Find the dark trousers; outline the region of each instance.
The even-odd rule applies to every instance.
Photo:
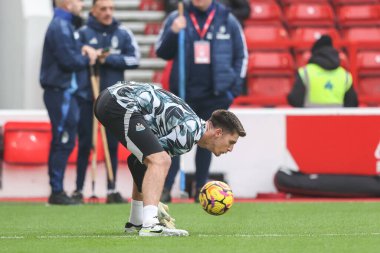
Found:
[[[79,110],[77,101],[77,97],[74,96],[67,91],[57,90],[49,90],[44,90],[44,95],[43,95],[45,106],[46,106],[51,123],[52,130],[52,139],[49,152],[48,165],[49,181],[53,193],[57,193],[63,191],[63,180],[68,158],[72,151],[75,145],[75,141],[78,121],[79,119]]]
[[[214,111],[218,109],[228,109],[232,102],[227,96],[224,95],[216,97],[212,97],[200,100],[196,100],[186,101],[189,105],[195,112],[198,116],[204,120],[208,120],[211,116]],[[209,174],[209,168],[211,163],[212,153],[206,149],[197,146],[195,161],[196,169],[195,177],[196,181],[196,188],[198,189],[202,187],[206,182]],[[171,190],[173,184],[176,176],[180,168],[180,156],[176,156],[172,158],[172,162],[166,179],[164,187],[169,190]]]
[[[83,100],[85,99],[79,99],[80,117],[78,127],[78,148],[77,165],[77,169],[76,190],[83,190],[84,183],[89,160],[89,156],[91,151],[92,145],[93,104],[93,101]],[[106,129],[106,134],[107,138],[111,161],[114,178],[114,182],[107,181],[107,189],[114,189],[115,187],[116,176],[118,161],[117,155],[118,147],[118,141],[115,136]]]

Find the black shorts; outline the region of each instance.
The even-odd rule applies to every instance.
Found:
[[[142,163],[143,163],[144,158],[152,154],[164,151],[163,147],[159,144],[158,138],[152,131],[140,112],[127,110],[117,103],[106,88],[99,96],[95,103],[94,109],[95,115],[99,121],[103,125],[114,134],[119,141]]]

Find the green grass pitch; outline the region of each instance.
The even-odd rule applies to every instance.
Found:
[[[110,252],[114,253],[123,252],[148,252],[156,253],[163,252],[192,253],[205,252],[209,253],[230,252],[290,252],[321,253],[328,252],[347,253],[380,252],[380,202],[341,202],[337,203],[235,203],[229,212],[221,216],[212,216],[203,211],[198,204],[170,204],[170,213],[176,218],[177,227],[187,229],[191,236],[182,238],[174,237],[143,238],[136,236],[129,236],[124,233],[123,228],[129,214],[130,205],[87,205],[66,207],[54,206],[47,206],[43,204],[8,203],[0,203],[0,252],[47,252],[52,253],[68,252]]]

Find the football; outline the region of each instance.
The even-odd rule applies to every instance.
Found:
[[[199,196],[199,200],[202,207],[206,212],[212,215],[221,215],[225,213],[230,209],[233,204],[234,199],[233,197],[233,193],[230,187],[226,183],[219,181],[210,181],[204,185],[200,191]]]

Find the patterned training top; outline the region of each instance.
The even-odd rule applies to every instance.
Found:
[[[153,132],[158,138],[160,143],[164,149],[172,156],[183,154],[188,152],[197,143],[204,133],[206,128],[206,122],[197,116],[193,110],[182,99],[167,91],[151,84],[134,82],[119,82],[112,86],[108,87],[109,91],[119,104],[131,113],[136,112],[140,112]]]

